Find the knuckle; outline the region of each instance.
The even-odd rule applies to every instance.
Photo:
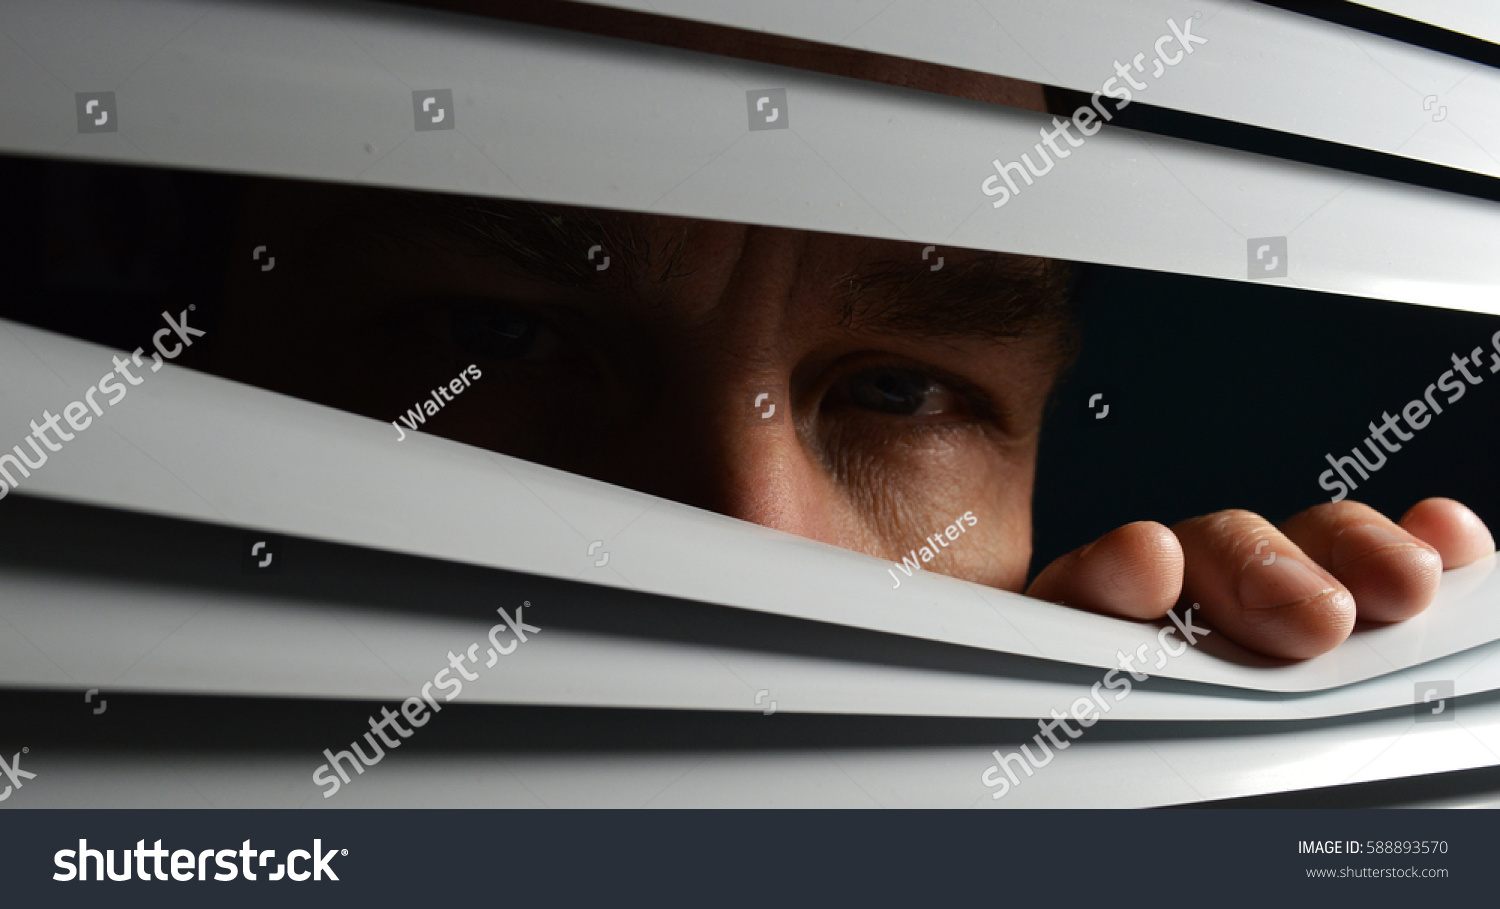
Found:
[[[1363,503],[1351,500],[1337,502],[1327,502],[1316,505],[1296,514],[1285,523],[1289,528],[1309,524],[1337,525],[1351,523],[1367,523],[1373,518],[1381,517],[1378,511]]]
[[[1242,509],[1227,509],[1204,517],[1204,529],[1217,536],[1229,538],[1240,537],[1246,538],[1264,534],[1273,528],[1267,520],[1258,514]]]
[[[1365,522],[1374,517],[1380,517],[1380,513],[1370,506],[1360,502],[1346,500],[1336,503],[1327,503],[1323,506],[1329,509],[1325,514],[1335,522],[1342,523],[1353,521]]]

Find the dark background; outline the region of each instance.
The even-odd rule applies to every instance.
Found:
[[[1399,410],[1452,366],[1449,355],[1489,344],[1500,318],[1276,287],[1117,268],[1081,266],[1077,296],[1083,330],[1082,357],[1059,389],[1044,432],[1035,504],[1035,567],[1131,520],[1174,521],[1226,508],[1245,508],[1277,521],[1329,498],[1316,479],[1328,467],[1323,454],[1345,455],[1368,436],[1367,423]],[[161,309],[198,303],[195,324],[210,330],[227,268],[249,266],[229,254],[237,202],[261,181],[248,178],[132,167],[0,157],[0,192],[8,212],[0,222],[0,316],[119,348],[131,349],[158,327]],[[1453,496],[1476,510],[1492,527],[1500,526],[1500,488],[1495,469],[1500,377],[1487,372],[1483,383],[1449,406],[1351,496],[1395,517],[1426,496]],[[1107,418],[1094,420],[1086,401],[1098,391],[1110,409]],[[186,352],[180,363],[190,367],[206,344]]]
[[[1113,268],[1089,268],[1079,294],[1084,338],[1080,361],[1062,386],[1043,435],[1035,514],[1037,566],[1122,524],[1139,519],[1171,522],[1226,508],[1254,510],[1276,523],[1331,496],[1317,481],[1328,466],[1324,454],[1347,455],[1369,435],[1368,424],[1394,414],[1452,367],[1450,354],[1491,347],[1498,317],[1253,284]],[[1500,491],[1496,455],[1500,376],[1488,373],[1489,356],[1475,373],[1485,378],[1419,432],[1351,495],[1396,519],[1415,502],[1429,496],[1450,496],[1471,506],[1492,528],[1500,527]],[[1101,390],[1112,407],[1102,421],[1087,414],[1087,400]],[[1289,267],[1297,268],[1294,242]]]

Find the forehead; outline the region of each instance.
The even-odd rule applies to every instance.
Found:
[[[808,275],[841,274],[863,263],[878,261],[921,260],[923,246],[899,241],[646,213],[611,211],[507,201],[436,196],[399,215],[409,229],[441,232],[467,246],[470,253],[486,254],[560,281],[609,284],[609,275],[597,274],[602,255],[610,255],[614,277],[627,272],[639,282],[666,284],[693,277],[703,280],[721,279],[747,260],[774,261]],[[947,262],[995,254],[946,249]]]
[[[1021,322],[1056,327],[1066,320],[1066,265],[1052,260],[890,240],[641,213],[618,212],[451,197],[414,199],[411,210],[395,213],[405,232],[417,231],[466,256],[478,256],[515,275],[572,290],[604,292],[678,310],[684,316],[704,316],[726,307],[762,309],[776,305],[823,311],[854,327],[897,328],[913,333],[1014,337]]]
[[[764,226],[641,214],[585,214],[598,219],[622,258],[635,290],[690,308],[734,301],[742,307],[777,297],[802,306],[824,305],[842,311],[851,296],[863,294],[930,291],[937,293],[953,284],[952,277],[982,266],[994,280],[997,297],[1006,285],[1024,278],[1034,260],[899,241]]]
[[[286,203],[324,225],[321,231],[330,247],[357,245],[370,272],[360,279],[370,286],[400,285],[434,295],[461,282],[469,293],[510,293],[534,300],[573,298],[607,301],[610,317],[660,325],[750,321],[806,330],[816,328],[921,341],[935,338],[983,342],[1028,337],[1044,339],[1069,358],[1074,345],[1065,262],[897,241],[643,213],[620,212],[436,194],[345,188],[330,199],[317,190]],[[279,204],[266,214],[282,218],[287,211]]]

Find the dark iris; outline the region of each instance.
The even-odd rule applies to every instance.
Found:
[[[538,323],[525,314],[516,310],[490,306],[461,306],[453,312],[453,340],[465,351],[480,356],[498,360],[520,359],[531,352],[537,341]]]
[[[867,370],[850,377],[848,384],[849,394],[854,403],[861,407],[883,413],[899,415],[913,415],[922,410],[929,396],[934,392],[933,383],[929,376],[912,370],[886,367]]]

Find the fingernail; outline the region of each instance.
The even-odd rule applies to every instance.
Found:
[[[1298,559],[1280,556],[1267,565],[1263,559],[1253,559],[1242,569],[1239,585],[1239,596],[1242,607],[1255,609],[1281,606],[1303,601],[1334,589],[1324,578]]]
[[[1339,533],[1333,541],[1330,553],[1330,564],[1335,571],[1350,563],[1379,550],[1405,546],[1417,546],[1409,536],[1375,524],[1363,524],[1348,528]]]

